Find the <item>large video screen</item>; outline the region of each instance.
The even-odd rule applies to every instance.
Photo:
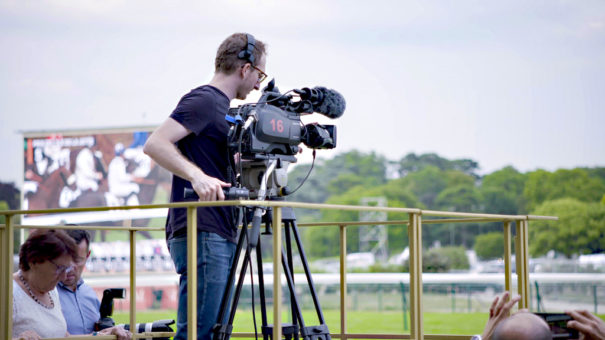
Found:
[[[137,205],[161,203],[167,203],[170,190],[171,176],[169,172],[158,165],[143,153],[143,146],[151,131],[107,133],[103,132],[76,135],[54,134],[24,138],[24,165],[23,208],[30,210],[83,207]],[[88,220],[64,221],[70,223],[93,222],[104,218],[89,216]]]

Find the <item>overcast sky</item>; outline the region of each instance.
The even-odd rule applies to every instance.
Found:
[[[346,114],[334,123],[338,126],[338,149],[317,153],[322,157],[353,149],[377,152],[394,161],[409,153],[435,152],[447,158],[471,158],[479,162],[483,174],[511,165],[523,172],[540,168],[551,170],[581,166],[605,166],[605,1],[592,1],[234,1],[0,1],[0,146],[4,164],[0,169],[0,181],[21,182],[23,164],[21,131],[156,125],[164,121],[183,94],[211,79],[215,52],[221,41],[233,32],[249,32],[268,44],[267,71],[282,91],[303,87],[324,86],[338,90],[347,100]],[[300,162],[310,160],[307,151]],[[310,120],[326,121],[313,115]]]

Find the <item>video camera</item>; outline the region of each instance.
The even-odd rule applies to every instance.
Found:
[[[231,125],[228,136],[231,153],[240,155],[240,175],[239,184],[250,191],[250,198],[258,198],[264,195],[271,197],[288,195],[287,186],[287,166],[297,161],[295,155],[299,153],[301,143],[313,149],[333,149],[336,145],[336,126],[313,123],[304,125],[301,120],[302,115],[316,112],[333,119],[340,117],[344,112],[346,105],[344,98],[336,91],[321,87],[297,89],[281,94],[275,85],[275,81],[271,80],[267,87],[263,89],[262,95],[257,103],[243,105],[230,109],[226,119]],[[263,191],[263,178],[267,174],[266,187]],[[298,95],[298,100],[294,100],[291,91]],[[276,161],[275,167],[270,165]]]
[[[114,320],[110,317],[113,313],[114,302],[114,298],[124,299],[126,295],[126,290],[122,288],[112,288],[104,290],[100,308],[100,318],[94,325],[94,330],[97,331],[116,326]],[[161,320],[148,323],[144,323],[136,324],[133,333],[150,332],[173,332],[173,329],[169,326],[176,322],[172,319],[168,320]],[[127,330],[130,330],[130,325],[126,324],[127,325],[117,325]],[[155,337],[151,339],[165,340],[169,340],[169,338],[163,337]]]
[[[246,104],[230,109],[226,118],[232,125],[229,135],[229,146],[241,154],[242,159],[257,160],[259,155],[296,155],[299,151],[299,144],[303,143],[312,149],[333,149],[336,145],[336,127],[332,125],[323,125],[315,123],[304,125],[299,116],[316,112],[333,119],[340,117],[344,112],[346,105],[344,98],[336,91],[321,87],[291,90],[299,96],[299,101],[293,101],[293,96],[288,94],[281,94],[275,85],[276,81],[272,80],[264,90],[259,102],[252,104]]]

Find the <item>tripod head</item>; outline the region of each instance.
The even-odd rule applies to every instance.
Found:
[[[249,198],[256,199],[264,195],[263,199],[269,199],[286,196],[291,192],[287,189],[288,177],[287,171],[290,164],[296,162],[296,158],[293,156],[268,154],[270,155],[257,155],[256,159],[247,159],[241,160],[241,171],[239,177],[239,184],[245,188],[249,189]],[[271,172],[269,170],[273,162],[276,162]],[[266,183],[263,182],[266,176]]]

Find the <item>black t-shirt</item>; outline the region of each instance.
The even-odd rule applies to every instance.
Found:
[[[217,88],[209,85],[205,85],[194,89],[181,98],[171,117],[192,132],[176,144],[181,153],[188,159],[201,168],[204,173],[228,183],[230,182],[227,137],[229,126],[225,119],[229,106],[229,98]],[[197,215],[198,230],[213,232],[235,243],[236,231],[232,216],[233,207],[217,207],[215,208],[198,208]],[[185,208],[169,209],[166,225],[166,235],[168,239],[186,234],[187,217]],[[171,202],[177,202],[184,201],[184,188],[192,188],[191,182],[173,174],[171,196]]]

